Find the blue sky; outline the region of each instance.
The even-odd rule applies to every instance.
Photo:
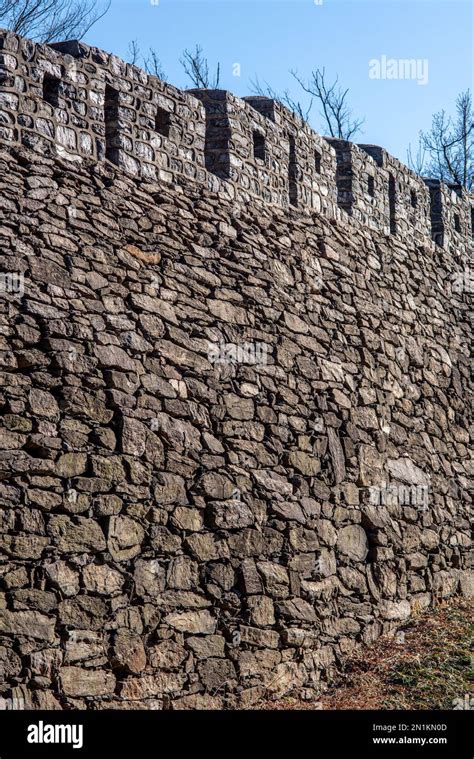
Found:
[[[355,115],[366,118],[363,130],[354,141],[378,144],[405,162],[408,143],[416,145],[419,130],[429,128],[432,114],[442,108],[451,113],[458,92],[473,87],[473,5],[470,0],[279,0],[158,0],[112,0],[112,6],[107,16],[90,30],[84,41],[126,58],[130,40],[137,40],[143,53],[153,46],[161,60],[168,80],[178,86],[189,86],[179,62],[183,49],[201,45],[211,63],[221,62],[221,87],[243,96],[251,93],[251,81],[256,75],[279,92],[288,87],[300,98],[301,91],[288,72],[293,67],[305,78],[315,68],[324,66],[330,79],[338,75],[341,84],[350,89],[350,103]],[[418,61],[418,73],[414,78],[402,79],[398,63],[391,70],[392,78],[369,78],[369,61],[382,61],[384,55],[387,60],[414,59]],[[317,109],[314,105],[310,120],[316,130],[325,134]],[[240,64],[240,76],[233,76],[235,63]]]

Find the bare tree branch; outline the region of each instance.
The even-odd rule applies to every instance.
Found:
[[[449,183],[457,184],[469,190],[474,189],[474,112],[471,92],[469,90],[460,94],[456,101],[456,114],[454,120],[442,110],[434,114],[430,131],[420,133],[420,147],[428,156],[428,171],[431,175]]]
[[[267,82],[261,84],[257,76],[255,79],[250,82],[252,92],[257,95],[271,98],[283,104],[296,116],[301,119],[301,122],[308,123],[309,117],[314,99],[311,99],[309,106],[305,109],[302,103],[293,99],[288,88],[282,94],[278,94]]]
[[[146,57],[142,55],[137,40],[133,40],[129,43],[128,50],[128,62],[133,65],[142,67],[147,73],[163,80],[166,76],[161,61],[155,49],[149,48],[148,54]]]
[[[427,170],[426,161],[427,157],[426,154],[426,150],[420,141],[418,144],[416,154],[414,154],[410,143],[407,152],[407,163],[410,169],[416,173],[421,176],[425,175]]]
[[[111,0],[106,0],[103,6],[99,10],[96,0],[0,0],[0,24],[16,33],[45,43],[67,39],[81,39],[97,21],[105,15],[109,9]]]
[[[341,139],[349,140],[360,131],[365,120],[352,118],[352,111],[347,104],[348,89],[343,90],[338,84],[338,76],[332,84],[327,83],[325,68],[313,70],[309,81],[304,81],[294,69],[290,73],[300,85],[304,91],[320,102],[322,109],[321,115],[331,137]]]
[[[220,80],[220,64],[217,62],[216,72],[213,79],[209,71],[208,59],[204,56],[202,47],[196,44],[195,52],[185,49],[180,62],[187,76],[194,87],[208,89],[218,89]]]
[[[162,80],[166,78],[166,75],[161,62],[155,50],[150,47],[148,57],[144,59],[144,66],[147,73],[156,77]]]
[[[128,50],[128,61],[133,65],[138,65],[140,58],[140,49],[137,40],[133,40],[129,43]]]

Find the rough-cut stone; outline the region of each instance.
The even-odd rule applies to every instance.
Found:
[[[270,626],[275,624],[274,604],[270,598],[263,596],[250,596],[248,600],[248,605],[250,612],[251,621],[255,625],[262,627]]]
[[[107,533],[107,546],[113,559],[117,561],[125,561],[136,556],[140,551],[145,532],[141,524],[135,520],[125,516],[112,516],[109,521]]]
[[[22,663],[20,657],[12,650],[3,646],[0,646],[0,679],[4,682],[8,680],[9,678],[18,676],[20,674],[22,667]]]
[[[12,636],[29,637],[39,640],[51,642],[54,640],[54,636],[55,618],[33,611],[10,611],[0,608],[0,634]]]
[[[410,615],[411,611],[409,601],[403,601],[395,602],[384,600],[380,604],[380,611],[382,618],[389,620],[406,620]]]
[[[79,595],[75,598],[62,601],[58,606],[58,617],[61,624],[70,626],[80,630],[98,630],[102,628],[107,612],[107,605],[104,600],[90,596]]]
[[[117,595],[122,589],[124,582],[124,578],[121,573],[107,565],[102,565],[90,564],[83,570],[82,579],[85,587],[89,592],[109,596]]]
[[[211,503],[209,507],[209,519],[210,523],[213,527],[225,529],[236,529],[246,527],[254,524],[255,518],[250,508],[242,500],[232,500]]]
[[[165,571],[158,560],[152,559],[153,560],[138,559],[135,564],[134,577],[136,593],[141,596],[156,596],[164,590],[165,586]]]
[[[116,667],[132,674],[139,674],[145,668],[147,661],[145,650],[142,640],[139,634],[130,630],[120,629],[115,635],[113,643],[113,651],[114,663]]]
[[[337,548],[340,552],[354,561],[358,562],[362,561],[366,558],[368,551],[368,543],[366,534],[363,528],[357,525],[350,525],[339,530],[337,541]]]
[[[196,634],[199,633],[209,635],[215,631],[216,622],[208,611],[203,611],[199,611],[177,612],[169,614],[164,618],[165,623],[169,625],[178,631]]]
[[[462,595],[471,600],[474,596],[474,571],[465,571],[461,573],[460,582],[460,587]]]
[[[395,460],[388,459],[387,464],[391,477],[395,480],[400,481],[409,485],[429,485],[429,478],[422,469],[418,467],[407,457],[402,457]]]
[[[51,536],[54,543],[58,550],[65,553],[99,552],[104,550],[106,546],[104,535],[98,523],[91,519],[83,517],[78,517],[73,522],[69,517],[60,515],[52,515],[49,520],[48,527],[48,532]]]
[[[65,597],[74,596],[78,593],[80,585],[79,582],[79,573],[70,567],[66,562],[59,560],[51,564],[45,565],[45,570],[46,574],[55,587],[57,587]]]
[[[87,670],[80,667],[61,667],[59,676],[61,687],[66,695],[77,698],[87,696],[95,697],[109,695],[113,694],[115,689],[115,678],[112,673],[99,670]]]
[[[202,659],[212,657],[225,657],[225,638],[220,635],[209,635],[205,637],[189,637],[186,641],[186,646],[191,649],[193,653],[198,659]]]
[[[139,678],[131,678],[123,681],[120,688],[120,695],[123,699],[138,700],[142,700],[147,698],[169,694],[179,694],[186,680],[186,676],[182,674],[166,672],[158,672],[153,675],[145,675]]]
[[[234,665],[231,661],[221,658],[208,658],[197,663],[197,670],[201,680],[206,690],[214,692],[235,681],[237,677]]]
[[[321,468],[320,460],[303,451],[294,451],[289,454],[289,465],[293,467],[302,474],[308,476],[317,475]]]
[[[179,667],[188,657],[188,652],[182,646],[171,640],[167,640],[148,649],[148,655],[151,666],[159,670],[173,670]],[[209,638],[197,638],[196,640],[205,642]],[[187,641],[194,639],[191,638]]]

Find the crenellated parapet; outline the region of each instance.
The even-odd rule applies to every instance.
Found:
[[[327,216],[336,215],[338,205],[335,181],[336,171],[336,153],[326,140],[315,132],[280,103],[272,98],[251,96],[244,99],[251,107],[259,112],[271,123],[275,123],[278,133],[278,137],[285,149],[284,174],[287,179],[287,202],[292,206],[313,209]]]
[[[44,153],[52,152],[66,157],[110,160],[129,174],[149,180],[174,181],[179,174],[202,183],[207,177],[204,169],[205,115],[200,102],[188,94],[107,53],[76,41],[43,46],[4,31],[0,36],[0,99],[1,137],[4,142],[19,143]]]
[[[336,155],[336,182],[338,203],[348,214],[356,219],[362,224],[386,234],[390,234],[389,210],[388,205],[388,188],[386,188],[386,177],[379,171],[376,161],[354,143],[339,139],[327,138],[330,145],[334,148]]]
[[[241,99],[227,91],[206,89],[183,91],[110,54],[75,40],[48,45],[36,44],[7,31],[0,31],[0,142],[25,146],[38,152],[76,160],[110,161],[130,175],[148,181],[182,182],[188,179],[244,204],[256,199],[264,203],[318,213],[331,218],[347,214],[362,224],[385,235],[412,236],[419,243],[435,242],[439,247],[453,247],[459,252],[471,250],[474,225],[473,195],[439,181],[422,178],[378,146],[353,144],[347,141],[320,136],[275,99],[254,96]]]
[[[458,185],[448,184],[436,179],[424,179],[430,193],[430,203],[431,223],[433,239],[439,246],[448,249],[455,254],[466,246],[466,242],[473,239],[474,229],[474,195]]]

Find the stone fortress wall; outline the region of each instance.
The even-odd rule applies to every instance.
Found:
[[[269,98],[251,96],[241,99],[224,90],[195,90],[183,91],[110,54],[76,41],[42,46],[4,31],[0,37],[0,134],[3,141],[70,157],[109,160],[131,175],[149,181],[179,181],[185,177],[243,202],[256,198],[285,208],[292,206],[301,210],[314,210],[333,218],[341,209],[373,229],[403,237],[411,233],[420,241],[432,239],[441,247],[470,248],[474,229],[474,200],[464,189],[420,177],[380,147],[321,137],[279,103]]]
[[[0,39],[0,700],[30,708],[74,709],[247,708],[290,694],[317,700],[341,662],[357,647],[408,624],[412,615],[459,593],[472,598],[472,410],[470,294],[466,274],[469,264],[472,208],[467,195],[436,181],[425,182],[379,148],[326,140],[301,125],[279,104],[259,97],[240,100],[222,91],[181,92],[110,56],[76,42],[44,47],[5,33]],[[15,273],[19,288],[4,288]]]

